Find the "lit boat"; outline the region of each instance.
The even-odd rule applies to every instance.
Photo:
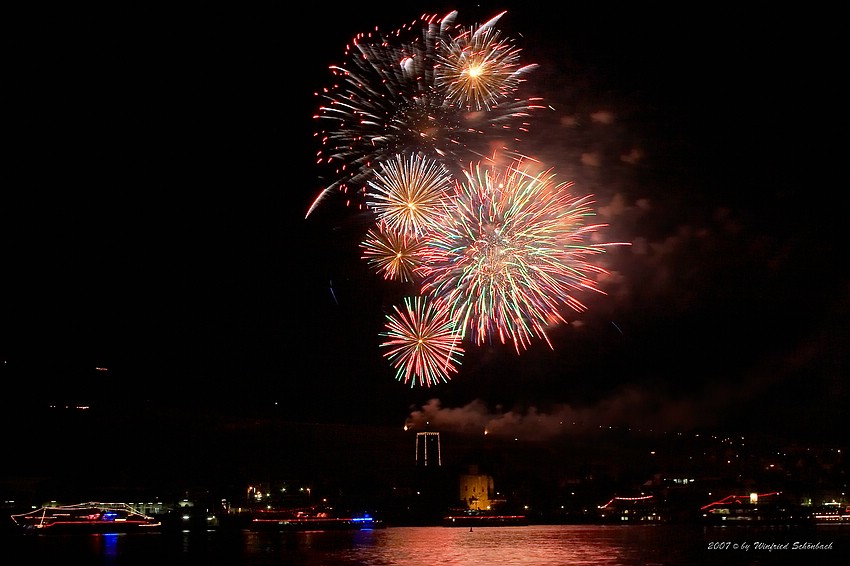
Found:
[[[312,508],[308,510],[282,510],[278,509],[266,510],[255,510],[251,517],[250,526],[251,530],[291,530],[296,531],[319,530],[355,530],[374,529],[386,527],[383,521],[366,514],[341,515]]]
[[[442,518],[442,525],[446,527],[475,527],[526,526],[528,525],[528,518],[524,515],[506,515],[482,511],[471,511],[465,510],[455,514],[451,514]]]
[[[752,493],[748,495],[730,495],[701,507],[703,521],[708,524],[721,525],[762,523],[775,524],[794,524],[806,522],[806,514],[797,504],[786,498],[779,492],[771,492],[762,494]]]
[[[811,514],[812,521],[819,525],[850,525],[850,504],[843,504],[833,501],[815,509]]]
[[[125,503],[112,503],[89,502],[72,505],[45,506],[27,513],[10,515],[16,525],[26,532],[59,532],[108,533],[157,531],[161,525],[160,521],[141,513]]]

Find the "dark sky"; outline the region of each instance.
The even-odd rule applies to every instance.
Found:
[[[408,418],[454,429],[488,426],[535,436],[561,420],[676,429],[728,425],[810,435],[835,430],[848,406],[848,310],[850,295],[845,237],[841,71],[837,14],[735,3],[700,3],[666,8],[605,2],[553,12],[545,3],[485,2],[459,7],[459,22],[472,26],[508,9],[501,21],[528,61],[540,64],[524,87],[552,106],[534,120],[524,149],[553,167],[581,193],[593,194],[607,240],[632,243],[601,258],[611,276],[602,283],[607,295],[586,296],[588,310],[552,332],[553,350],[542,341],[519,355],[509,346],[470,347],[454,380],[427,389],[400,384],[380,352],[378,333],[398,294],[359,259],[363,217],[332,198],[306,220],[306,208],[323,186],[315,162],[315,93],[329,83],[328,64],[342,63],[345,44],[357,33],[377,26],[389,32],[425,12],[445,14],[449,4],[371,10],[302,5],[296,9],[148,8],[22,14],[7,22],[2,207],[3,291],[0,347],[7,397],[27,404],[80,399],[96,402],[206,407],[211,411],[273,410],[292,420],[401,426]]]

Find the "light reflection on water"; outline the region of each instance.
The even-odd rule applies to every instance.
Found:
[[[474,529],[434,527],[402,527],[346,533],[290,533],[286,535],[250,533],[246,542],[247,554],[253,556],[286,556],[292,563],[306,566],[337,565],[379,566],[412,564],[457,566],[482,564],[552,566],[574,565],[579,566],[689,566],[701,564],[733,565],[806,564],[846,564],[850,551],[850,527],[831,532],[826,531],[799,533],[789,527],[725,529],[667,525],[643,526],[570,525],[485,528]],[[821,541],[835,540],[833,551],[776,551],[710,550],[707,543],[721,541],[781,543],[798,540],[815,541],[819,536]],[[263,565],[275,562],[256,561],[250,564]]]
[[[395,564],[434,564],[457,565],[490,563],[504,565],[518,564],[547,565],[616,565],[647,564],[646,556],[653,553],[650,540],[652,532],[614,528],[605,530],[595,527],[513,527],[469,529],[459,528],[436,528],[400,527],[391,529],[357,532],[347,548],[334,548],[331,540],[308,542],[316,555],[303,554],[305,564],[348,564],[365,566]]]
[[[791,527],[755,528],[728,528],[679,525],[630,526],[608,525],[568,525],[560,526],[487,527],[473,529],[437,527],[391,527],[377,530],[312,532],[205,531],[109,535],[34,535],[9,538],[0,547],[0,563],[41,564],[146,565],[170,563],[239,566],[301,565],[306,566],[474,565],[593,566],[636,566],[747,565],[850,564],[850,527],[799,530]],[[833,550],[789,550],[769,552],[756,550],[708,549],[709,543],[721,541],[777,543],[800,541],[833,543]]]

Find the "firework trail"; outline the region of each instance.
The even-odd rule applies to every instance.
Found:
[[[375,227],[368,230],[366,237],[361,244],[363,252],[363,257],[375,272],[383,275],[384,279],[408,283],[415,280],[415,269],[419,263],[419,259],[423,246],[422,240],[415,235],[389,229],[385,222],[379,222]]]
[[[381,334],[389,339],[380,345],[389,349],[385,354],[396,370],[396,379],[412,387],[417,384],[427,386],[448,382],[451,372],[456,373],[463,353],[459,335],[444,303],[425,297],[404,298],[404,310],[394,306],[395,316],[387,315],[386,332]]]
[[[498,17],[476,30],[463,29],[455,24],[457,11],[441,18],[429,14],[388,36],[359,34],[345,52],[347,65],[330,67],[338,82],[318,93],[324,103],[315,117],[328,127],[317,133],[323,148],[318,154],[318,163],[330,169],[333,180],[321,191],[308,210],[307,217],[331,191],[337,190],[354,195],[363,193],[380,163],[390,161],[397,155],[419,153],[442,162],[452,170],[470,159],[478,160],[492,152],[493,143],[500,143],[504,151],[513,151],[504,145],[512,131],[525,129],[530,112],[541,107],[535,99],[516,98],[514,94],[520,83],[519,77],[532,67],[517,68],[517,51],[493,28]],[[468,63],[479,63],[486,74],[476,79],[477,88],[469,79],[470,73],[463,70]]]
[[[546,328],[564,321],[561,312],[564,306],[582,312],[586,307],[575,297],[578,290],[600,292],[593,277],[605,270],[590,262],[588,258],[604,252],[603,246],[586,245],[588,236],[602,225],[587,225],[584,220],[592,214],[590,197],[576,197],[569,192],[570,183],[557,183],[551,170],[536,174],[520,160],[503,170],[483,168],[479,165],[467,169],[465,182],[456,184],[451,206],[429,234],[422,254],[423,262],[416,272],[423,277],[422,294],[437,296],[446,302],[463,335],[479,345],[496,338],[503,343],[512,340],[518,352],[527,347],[534,338],[547,339]]]
[[[380,165],[380,171],[376,171],[373,179],[368,181],[369,188],[366,194],[367,206],[377,214],[378,220],[386,223],[386,229],[411,236],[421,235],[426,232],[444,207],[444,200],[452,184],[451,174],[441,163],[423,157],[419,154],[412,154],[407,158],[399,154],[393,159]]]

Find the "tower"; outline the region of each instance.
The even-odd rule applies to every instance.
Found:
[[[437,467],[441,466],[440,442],[440,432],[418,432],[416,438],[416,467]]]
[[[490,510],[494,502],[490,498],[494,491],[494,485],[493,478],[486,474],[480,473],[477,465],[470,465],[467,473],[461,474],[459,479],[460,497],[460,501],[464,502],[470,510]]]

